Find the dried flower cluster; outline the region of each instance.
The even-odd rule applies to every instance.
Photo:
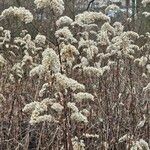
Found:
[[[114,4],[109,6],[105,9],[105,13],[99,12],[92,12],[86,11],[76,15],[74,20],[67,16],[62,16],[53,22],[55,28],[52,37],[55,41],[51,42],[44,32],[40,33],[41,28],[36,35],[30,35],[30,31],[22,30],[21,33],[15,34],[11,29],[6,31],[5,27],[0,27],[0,116],[2,124],[1,131],[3,149],[14,149],[20,149],[23,147],[26,149],[39,149],[78,150],[93,149],[107,150],[111,149],[124,150],[149,150],[149,120],[150,78],[150,33],[140,35],[134,31],[126,29],[122,23],[118,22],[112,22],[107,15],[108,10],[117,10],[120,8]],[[24,8],[10,7],[2,12],[1,17],[5,18],[10,17],[16,17],[26,23],[30,23],[33,19],[32,13]],[[64,10],[64,4],[62,0],[35,0],[34,3],[41,9],[48,7],[53,11],[54,15],[61,15]],[[149,4],[149,1],[142,1],[143,5]],[[10,133],[6,134],[5,127]],[[13,144],[9,146],[10,139]],[[16,132],[16,136],[11,136]]]
[[[56,22],[56,24],[58,27],[67,26],[72,25],[70,24],[74,21],[69,17],[67,16],[63,16],[59,18]]]
[[[36,4],[37,8],[44,8],[49,7],[53,10],[55,14],[57,14],[61,15],[63,13],[64,9],[64,4],[63,0],[35,0],[34,3]]]
[[[110,19],[110,18],[101,12],[84,12],[81,14],[76,15],[75,20],[78,24],[83,25],[84,24],[88,24],[95,23],[97,21],[109,21]]]
[[[110,5],[105,9],[105,11],[106,15],[108,12],[114,10],[112,11],[116,11],[120,9],[117,5],[114,4]]]
[[[33,18],[33,16],[31,12],[23,7],[18,7],[20,8],[14,7],[9,7],[9,8],[4,10],[1,15],[0,18],[3,18],[1,19],[6,18],[7,18],[12,16],[17,18],[21,20],[21,21],[25,23],[29,23],[32,22]]]
[[[145,8],[147,4],[148,5],[150,2],[150,0],[142,0],[142,4],[143,4]]]

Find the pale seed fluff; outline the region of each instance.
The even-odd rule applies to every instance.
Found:
[[[83,140],[80,140],[76,137],[75,137],[71,139],[73,147],[73,150],[85,150],[85,145]]]
[[[109,45],[110,43],[110,42],[107,31],[105,31],[101,30],[98,35],[98,44],[103,45]]]
[[[139,141],[136,141],[135,144],[137,146],[138,150],[143,150],[142,146],[141,146]]]
[[[12,16],[15,17],[19,18],[20,20],[26,23],[28,23],[32,22],[33,18],[33,16],[31,12],[23,7],[18,7],[20,8],[16,7],[9,7],[9,8],[4,10],[1,14],[0,18],[7,18]]]
[[[122,32],[123,34],[124,27],[120,22],[116,22],[112,25],[114,26],[115,35],[121,35]]]
[[[114,11],[118,11],[120,9],[117,5],[113,4],[109,5],[105,10],[105,13],[108,14],[108,12],[113,10]]]
[[[31,55],[30,57],[28,53],[26,53],[23,58],[22,60],[22,64],[21,65],[23,66],[28,63],[31,64],[33,63],[33,59]]]
[[[93,45],[91,45],[87,48],[83,49],[83,51],[85,51],[87,55],[87,57],[89,60],[93,58],[97,53],[98,55],[98,50],[97,46]]]
[[[147,64],[146,68],[149,74],[150,74],[150,64]]]
[[[53,103],[51,107],[52,109],[59,113],[61,113],[64,108],[61,104],[57,103]]]
[[[75,121],[75,122],[79,122],[88,123],[87,117],[82,114],[81,112],[75,112],[71,114],[71,119]]]
[[[35,102],[32,102],[28,104],[27,103],[23,109],[23,112],[32,112],[31,115],[31,120],[35,120],[35,118],[36,118],[42,113],[46,111],[47,111],[47,105],[44,103],[33,101]]]
[[[29,123],[32,125],[36,124],[37,122],[38,124],[37,118],[38,118],[40,114],[38,110],[33,110],[32,114],[31,115]]]
[[[109,32],[112,36],[113,35],[115,30],[114,31],[114,27],[111,26],[109,22],[106,22],[102,25],[101,30]]]
[[[44,35],[38,34],[35,38],[35,43],[36,43],[40,45],[44,45],[46,41],[46,37]]]
[[[86,110],[88,109],[84,109],[80,112],[87,117],[91,116],[90,115],[90,111]]]
[[[15,79],[13,74],[10,74],[9,77],[10,82],[15,83]]]
[[[108,150],[109,148],[109,144],[107,142],[103,142],[104,150]]]
[[[84,57],[82,57],[81,60],[81,65],[84,67],[89,65],[88,59]]]
[[[141,128],[145,125],[146,119],[145,115],[143,115],[143,120],[142,120],[137,124],[137,128]]]
[[[143,56],[140,58],[138,58],[134,60],[134,62],[138,62],[140,64],[138,65],[144,67],[146,64],[148,60],[147,57]]]
[[[145,140],[141,139],[140,138],[139,143],[143,149],[148,150],[150,150],[150,149],[148,144]]]
[[[101,68],[103,73],[111,71],[110,70],[110,66],[105,66]]]
[[[79,111],[75,104],[76,103],[70,102],[68,102],[67,105],[68,109],[69,108],[74,112],[78,112]]]
[[[55,32],[55,36],[59,38],[60,37],[65,38],[69,38],[73,36],[68,27],[64,27],[60,29]]]
[[[92,12],[86,11],[82,13],[75,16],[75,22],[77,22],[77,23],[82,25],[85,24],[90,24],[95,22],[96,21],[110,21],[110,18],[101,12]]]
[[[65,27],[61,28],[55,32],[56,39],[57,38],[60,40],[66,40],[64,41],[69,40],[73,43],[76,43],[77,41],[73,36],[73,35],[69,29],[68,27]]]
[[[39,115],[40,114],[44,112],[47,111],[47,105],[46,104],[41,102],[37,102],[35,106],[35,111],[38,111]]]
[[[41,103],[42,104],[47,105],[45,106],[52,105],[56,102],[56,99],[52,98],[46,98],[42,100]]]
[[[64,4],[63,0],[34,0],[35,5],[36,3],[37,8],[42,8],[51,7],[49,8],[53,10],[55,14],[61,15],[63,13],[64,9]]]
[[[150,16],[150,12],[144,12],[142,13],[146,18]]]
[[[0,56],[0,66],[2,66],[6,64],[7,62],[2,55],[1,53]]]
[[[74,21],[69,17],[67,16],[63,16],[59,18],[56,22],[56,24],[58,27],[71,25],[71,23]]]
[[[60,54],[62,57],[61,56],[63,62],[64,61],[68,61],[66,62],[72,64],[75,59],[74,55],[75,56],[80,54],[79,53],[75,46],[74,46],[70,44],[67,45],[63,44],[61,50]]]
[[[48,71],[50,69],[51,70],[55,73],[58,73],[60,70],[60,63],[59,58],[55,51],[51,48],[47,48],[47,50],[46,48],[42,54],[43,58],[42,60],[42,64]]]
[[[83,67],[83,70],[84,74],[90,77],[99,77],[104,74],[103,73],[103,72],[101,68],[91,67]]]
[[[23,46],[24,49],[29,50],[33,53],[34,53],[34,51],[36,47],[35,48],[35,43],[33,42],[30,34],[26,34],[22,39],[22,37],[18,37],[14,38],[14,42],[15,44],[19,44],[19,45]]]
[[[84,137],[89,138],[99,138],[99,135],[95,134],[90,134],[87,133],[83,134]]]
[[[49,105],[53,105],[55,101],[55,99],[45,98],[47,99],[43,99],[41,102],[37,102],[35,101],[25,105],[24,109],[23,107],[23,112],[31,113],[31,117],[30,122],[32,124],[38,123],[44,121],[52,121],[52,119],[51,115],[47,115],[41,116],[39,115],[41,114],[46,111],[47,111],[47,106]]]
[[[25,112],[30,112],[34,110],[35,109],[35,105],[39,102],[34,102],[36,101],[32,102],[28,104],[26,104],[22,111]]]
[[[149,77],[147,76],[146,73],[142,73],[142,77],[145,78]]]
[[[148,83],[146,87],[143,88],[143,91],[146,92],[150,90],[150,83]]]
[[[17,44],[22,45],[26,45],[26,42],[22,39],[24,38],[19,37],[15,37],[17,38],[14,38],[14,43]]]
[[[94,101],[94,96],[93,95],[89,93],[80,92],[76,94],[74,94],[74,98],[76,101],[77,102],[82,102],[84,100],[90,100]]]
[[[32,102],[30,103],[25,105],[25,107],[23,109],[24,112],[31,112],[32,111],[30,120],[30,124],[33,125],[36,123],[39,123],[43,121],[46,121],[46,118],[50,120],[51,122],[52,120],[53,119],[49,116],[43,116],[43,117],[39,115],[41,114],[46,111],[47,111],[47,105],[45,103],[39,102]]]
[[[32,120],[30,120],[30,124],[33,125],[36,123],[45,122],[45,121],[48,122],[53,122],[54,120],[54,118],[50,115],[42,115],[44,116],[39,116]]]
[[[7,40],[7,42],[10,41],[11,37],[11,31],[9,30],[4,30],[3,33],[4,33],[4,37],[2,37],[2,42],[0,42],[0,46],[6,42]]]
[[[120,139],[119,137],[119,142],[123,142],[130,139],[130,135],[128,134],[123,135]]]
[[[87,48],[93,45],[94,46],[96,46],[97,43],[96,42],[92,40],[88,40],[88,35],[85,35],[85,38],[83,38],[81,37],[79,42],[78,45],[78,49],[80,49]]]
[[[30,34],[26,34],[23,38],[23,40],[27,42],[30,41],[31,41],[32,38]]]
[[[44,99],[40,102],[37,102],[35,101],[25,105],[24,109],[23,107],[23,112],[27,112],[31,113],[30,124],[33,125],[37,123],[44,122],[42,121],[46,121],[51,122],[56,120],[49,114],[50,115],[44,115],[40,116],[40,114],[43,114],[46,110],[47,112],[47,109],[48,105],[52,105],[54,109],[58,111],[58,109],[60,112],[60,108],[61,109],[59,105],[57,105],[58,104],[53,102],[55,102],[55,99],[51,99],[48,98]],[[52,104],[57,104],[55,105],[55,106]],[[57,108],[59,107],[59,109]]]
[[[137,33],[133,31],[128,31],[123,33],[125,34],[125,35],[131,39],[135,39],[139,38],[139,37],[138,33]]]
[[[23,72],[24,72],[22,68],[21,63],[18,63],[14,64],[14,66],[12,68],[13,75],[14,73],[17,77],[22,78],[23,76]]]
[[[43,85],[40,91],[39,92],[39,97],[43,97],[44,94],[46,90],[49,86],[49,85],[50,84],[47,83],[43,84]]]
[[[45,72],[46,71],[44,66],[43,65],[39,65],[35,67],[30,71],[30,74],[29,72],[30,77],[35,77],[33,76],[38,75],[40,78]]]
[[[130,150],[143,150],[138,141],[132,141],[131,144],[132,142]]]
[[[127,18],[127,22],[130,23],[132,22],[132,18],[128,17],[130,18]]]
[[[71,78],[69,78],[66,76],[62,74],[58,73],[56,74],[55,75],[55,88],[59,91],[63,89],[68,89],[69,88],[74,91],[79,90],[83,91],[84,89],[85,91],[85,86],[84,85],[79,83],[75,80]]]
[[[74,46],[70,44],[66,45],[64,44],[62,47],[61,51],[61,55],[66,54],[64,53],[68,53],[69,56],[69,52],[72,57],[73,54],[78,55],[79,55],[79,53],[75,46]]]
[[[0,31],[1,33],[4,29],[1,25],[0,27]]]
[[[150,4],[150,0],[142,0],[142,3],[145,8],[146,6],[146,5]]]

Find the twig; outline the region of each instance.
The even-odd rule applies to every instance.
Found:
[[[95,0],[91,0],[88,4],[86,11],[87,10],[89,9],[91,5]]]

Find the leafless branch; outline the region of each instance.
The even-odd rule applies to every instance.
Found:
[[[89,9],[91,5],[95,0],[91,0],[88,4],[86,11],[87,10]]]

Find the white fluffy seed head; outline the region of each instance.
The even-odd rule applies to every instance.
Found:
[[[81,122],[85,123],[88,123],[87,117],[85,116],[80,112],[75,112],[71,114],[71,119],[75,121],[76,122],[78,122],[83,123]]]
[[[84,100],[90,100],[94,101],[94,96],[93,95],[89,93],[80,92],[76,94],[74,94],[74,99],[75,97],[76,102],[82,102]]]
[[[7,62],[2,55],[1,53],[0,56],[0,66],[2,66],[6,65]]]
[[[33,18],[33,16],[31,12],[23,7],[9,7],[9,8],[4,10],[1,15],[0,17],[3,18],[7,18],[12,16],[15,17],[19,18],[20,20],[26,23],[28,23],[32,22]]]
[[[35,43],[36,43],[40,45],[44,45],[46,41],[46,37],[44,35],[38,34],[35,38]]]
[[[112,4],[110,5],[105,9],[105,13],[108,14],[109,11],[118,11],[120,9],[119,6],[115,5],[116,4]]]
[[[61,113],[64,108],[61,104],[57,103],[53,103],[53,105],[51,107],[52,109],[59,113]]]
[[[35,77],[33,76],[38,75],[40,78],[43,74],[44,76],[44,74],[46,70],[44,66],[43,65],[39,65],[35,67],[30,71],[29,76],[31,77]]]
[[[42,64],[48,71],[50,69],[51,70],[55,73],[56,73],[60,72],[60,63],[59,58],[55,51],[53,49],[49,48],[47,48],[47,50],[46,48],[42,54],[43,58],[42,60]]]
[[[142,0],[142,3],[145,8],[149,3],[150,5],[150,0]]]
[[[140,146],[144,149],[146,150],[150,150],[149,145],[145,140],[141,139],[139,141]]]
[[[76,137],[75,137],[71,139],[73,147],[73,150],[85,150],[85,145],[83,140],[80,140]]]
[[[64,4],[63,0],[34,0],[35,5],[36,3],[37,8],[44,8],[48,7],[54,11],[55,15],[61,15],[63,13],[64,9]]]
[[[79,91],[84,91],[85,90],[85,86],[84,85],[79,83],[75,80],[71,78],[69,78],[66,76],[62,74],[58,73],[56,74],[55,75],[55,86],[56,90],[60,91],[60,90],[64,89],[68,89],[69,87],[72,91],[81,90]]]
[[[68,102],[67,105],[68,109],[69,108],[74,112],[78,112],[79,111],[75,104],[76,103]]]
[[[101,12],[90,12],[86,11],[82,13],[75,16],[75,22],[76,22],[81,25],[85,24],[89,24],[94,23],[97,21],[110,21],[110,18]]]
[[[71,25],[71,24],[73,21],[70,17],[66,16],[64,16],[60,17],[56,22],[56,25],[59,27]]]

